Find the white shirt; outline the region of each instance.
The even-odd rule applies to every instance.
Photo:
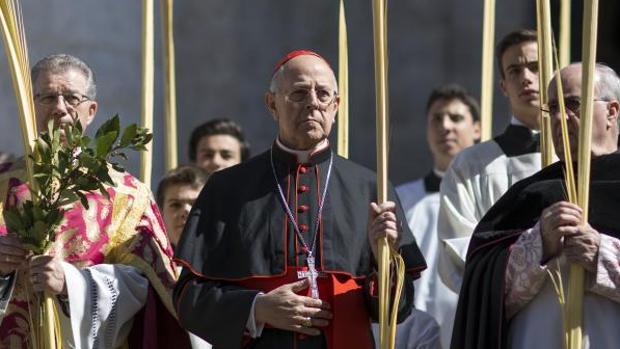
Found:
[[[449,348],[458,295],[444,284],[437,273],[437,264],[439,252],[439,241],[437,233],[437,222],[439,207],[439,192],[427,191],[423,178],[401,185],[396,188],[399,197],[409,226],[422,253],[427,263],[427,268],[415,282],[414,305],[416,309],[424,312],[438,324],[439,335],[442,348]],[[444,173],[434,168],[433,172],[437,177],[442,178]],[[400,326],[397,331],[402,331]],[[414,334],[408,336],[413,338]]]
[[[516,154],[507,154],[497,141],[493,139],[473,146],[463,150],[452,161],[441,184],[440,195],[440,206],[438,222],[438,232],[440,240],[444,244],[439,259],[438,266],[440,275],[445,284],[456,292],[460,290],[464,268],[465,258],[471,234],[479,221],[497,200],[516,182],[533,174],[541,169],[540,151],[522,153],[521,149],[517,149]],[[520,125],[512,125],[510,131],[519,130],[515,127]],[[521,141],[525,144],[531,139]],[[516,139],[517,144],[522,140]],[[508,130],[503,134],[508,134]]]

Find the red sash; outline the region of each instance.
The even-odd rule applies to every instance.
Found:
[[[370,317],[367,311],[362,286],[354,279],[345,275],[328,274],[317,279],[320,298],[330,304],[333,317],[328,326],[322,329],[329,349],[360,348],[358,349],[373,348],[374,344],[370,327]],[[236,282],[234,283],[247,288],[268,292],[282,285],[299,281],[297,271],[307,271],[306,267],[287,267],[287,272],[283,276],[255,278]],[[311,291],[308,289],[297,294],[309,296]],[[296,339],[303,340],[305,335],[299,334]]]

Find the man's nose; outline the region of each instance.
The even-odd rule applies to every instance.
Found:
[[[449,130],[452,128],[453,124],[449,116],[447,115],[443,115],[441,118],[440,122],[438,123],[441,130]]]
[[[216,171],[223,168],[225,164],[225,161],[223,157],[222,158],[219,154],[215,154],[217,155],[214,155],[211,162],[211,166],[210,166],[212,171]]]
[[[185,219],[186,219],[188,215],[191,210],[192,206],[190,203],[185,203],[183,206],[183,210],[181,214],[182,218]]]
[[[218,165],[218,167],[224,163],[224,160],[222,156],[218,153],[219,154],[215,154],[213,158],[213,163],[217,165]]]
[[[54,103],[51,104],[52,111],[52,115],[57,116],[63,116],[69,114],[69,109],[62,95],[59,95],[55,97]]]
[[[314,89],[310,89],[312,90],[309,90],[307,95],[306,98],[307,103],[307,107],[311,107],[315,108],[319,106],[320,105],[318,97],[316,92]]]
[[[532,84],[537,77],[537,74],[529,69],[528,68],[524,68],[526,69],[523,69],[523,75],[522,84],[524,85],[528,85]]]
[[[447,129],[446,130],[450,129],[453,125],[452,121],[451,121],[450,117],[446,116],[444,116],[442,121],[442,125],[443,129]]]

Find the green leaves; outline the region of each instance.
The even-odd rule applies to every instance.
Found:
[[[120,131],[120,121],[118,115],[116,115],[104,123],[98,130],[95,137],[96,149],[96,157],[105,157],[111,150],[119,135]]]
[[[85,209],[89,208],[87,193],[97,192],[109,200],[109,194],[106,187],[115,185],[110,173],[111,168],[122,173],[125,168],[114,159],[119,158],[127,160],[126,150],[146,150],[146,144],[152,140],[152,134],[145,129],[133,124],[121,131],[119,115],[115,115],[104,123],[96,132],[93,140],[85,136],[78,118],[74,117],[74,122],[62,125],[62,129],[50,121],[47,132],[41,133],[35,144],[34,150],[31,156],[33,160],[34,176],[37,186],[30,186],[32,199],[22,202],[16,207],[4,210],[4,217],[9,231],[16,233],[29,248],[36,253],[43,253],[55,240],[55,232],[62,222],[64,215],[64,209],[79,201]]]
[[[111,118],[104,122],[96,132],[95,138],[99,138],[105,134],[114,133],[118,136],[118,135],[120,131],[120,119],[118,115],[118,113]]]
[[[7,228],[11,231],[17,232],[23,230],[25,228],[20,215],[18,211],[16,210],[5,210],[4,213],[4,218],[7,225]]]
[[[104,135],[100,137],[96,138],[96,154],[99,158],[99,156],[104,156],[108,154],[112,148],[112,147],[118,136],[117,132],[116,134],[111,132]]]
[[[133,124],[124,129],[119,146],[122,147],[126,147],[132,144],[133,139],[134,140],[138,133],[138,128],[136,124]]]

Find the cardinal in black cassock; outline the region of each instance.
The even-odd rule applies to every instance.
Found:
[[[190,331],[204,338],[217,348],[372,348],[374,344],[369,323],[378,316],[376,265],[369,236],[370,227],[384,227],[392,232],[399,231],[399,238],[393,242],[404,259],[406,267],[405,288],[400,303],[399,319],[405,319],[412,307],[413,281],[425,267],[425,263],[404,220],[402,209],[390,185],[389,196],[395,203],[388,209],[369,210],[369,203],[376,201],[376,174],[371,171],[334,154],[327,139],[337,108],[336,84],[331,69],[323,58],[311,51],[293,51],[277,64],[267,103],[278,124],[280,134],[269,150],[241,164],[213,174],[191,211],[178,250],[178,260],[185,267],[175,290],[175,300],[180,321]],[[295,322],[291,330],[282,329],[282,322],[260,323],[257,314],[259,297],[287,285],[294,285],[291,290],[302,296],[317,296],[321,305],[316,317],[297,314],[282,320]],[[313,290],[313,278],[318,288]]]

